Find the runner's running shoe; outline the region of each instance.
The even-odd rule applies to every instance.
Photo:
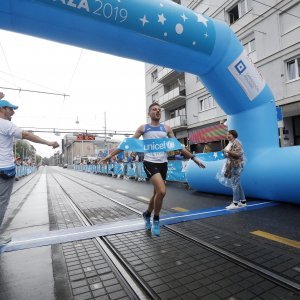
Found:
[[[152,233],[153,234],[157,236],[160,236],[160,231],[159,220],[153,220]]]
[[[146,212],[143,212],[143,216],[145,223],[145,227],[147,230],[151,230],[151,221],[150,216],[147,216]]]

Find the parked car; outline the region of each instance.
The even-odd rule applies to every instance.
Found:
[[[64,164],[63,167],[64,168],[68,168],[68,164]]]

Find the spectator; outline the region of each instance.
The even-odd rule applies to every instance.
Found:
[[[0,229],[2,224],[4,217],[10,198],[16,173],[16,167],[14,159],[13,148],[13,138],[21,139],[25,139],[33,142],[47,145],[56,148],[60,145],[55,141],[51,142],[43,139],[36,135],[30,132],[21,129],[11,122],[12,117],[18,107],[5,100],[1,100],[5,95],[0,91]],[[0,240],[0,246],[8,243],[12,238],[8,236],[1,235]]]
[[[229,142],[227,146],[222,150],[227,158],[224,175],[225,177],[230,179],[233,192],[233,200],[231,204],[225,208],[228,209],[235,209],[247,206],[245,195],[242,187],[240,181],[240,177],[243,170],[244,161],[243,154],[243,148],[241,142],[237,139],[238,135],[237,131],[233,130],[229,130],[227,134],[227,138]]]

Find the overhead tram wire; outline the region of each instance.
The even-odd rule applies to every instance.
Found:
[[[8,60],[3,47],[1,42],[0,41],[0,46],[5,60],[8,70],[9,70],[9,74],[13,82],[14,87],[15,86],[19,86],[15,84],[15,78],[11,70]]]
[[[277,8],[274,7],[280,3],[277,3],[273,6],[270,5],[259,1],[257,0],[252,0],[252,1],[265,6],[270,7],[268,8],[273,9],[282,13],[288,14],[289,15],[300,19],[300,16],[295,15],[288,12],[284,10]],[[200,5],[207,5],[209,7],[214,7],[218,8],[222,7],[220,5],[216,5],[204,2],[201,2]],[[253,14],[256,15],[259,17],[263,16],[264,13],[260,14]],[[221,20],[223,19],[218,19]],[[214,18],[215,20],[215,17]]]
[[[52,128],[48,128],[28,127],[23,127],[21,126],[24,130],[33,132],[52,133],[67,133],[91,135],[101,134],[105,134],[105,130],[87,129],[72,129]],[[113,135],[119,135],[130,136],[134,134],[134,131],[130,131],[106,130],[106,134],[108,135],[112,134]]]
[[[278,3],[273,6],[266,4],[257,0],[253,0],[253,2],[255,2],[259,4],[263,5],[280,12],[280,13],[284,13],[289,15],[300,19],[300,16],[295,15],[288,12],[284,10],[277,8],[274,7],[277,5],[278,5]],[[220,5],[216,5],[204,2],[201,2],[200,4],[208,6],[208,8],[210,7],[214,7],[219,8],[222,6]],[[265,15],[265,12],[258,14],[248,11],[248,13],[250,13],[258,17],[265,18],[264,13]],[[218,18],[212,14],[213,15],[209,15],[209,17],[213,17],[215,19],[225,22],[225,20],[221,18]],[[245,26],[237,26],[241,29]],[[257,30],[255,30],[259,32],[261,31]],[[263,33],[262,31],[261,33]]]
[[[55,92],[37,91],[39,90],[24,89],[12,83],[10,84],[12,84],[18,87],[19,88],[1,87],[0,88],[8,90],[15,90],[21,92],[27,92],[44,94],[55,95],[66,97],[70,97],[71,96],[65,93],[61,93],[56,91],[55,90],[45,86],[31,81],[27,79],[23,78],[19,76],[14,75],[14,77],[30,83],[35,85],[49,90],[53,90]],[[1,73],[12,76],[12,73],[8,73],[0,70],[0,74]],[[9,82],[6,80],[5,80],[5,81]]]
[[[0,86],[1,89],[11,90],[15,90],[21,92],[23,92],[38,93],[43,94],[54,95],[66,97],[69,97],[70,95],[59,93],[50,92],[42,91],[33,90],[18,88],[14,88],[4,87]]]
[[[269,5],[264,3],[257,0],[251,0],[253,1],[260,4],[268,7],[277,11],[278,11],[282,13],[284,13],[297,18],[300,19],[300,16],[295,15],[285,11],[286,10],[284,10],[277,8],[273,7],[276,5],[272,6]]]
[[[71,86],[77,70],[83,53],[84,48],[83,50],[82,48],[78,58],[74,69],[71,77],[67,88],[66,91],[68,91],[69,90]]]

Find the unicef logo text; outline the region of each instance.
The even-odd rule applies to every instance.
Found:
[[[147,142],[145,139],[144,144],[144,151],[146,152],[165,151],[165,152],[168,151],[176,149],[179,149],[176,146],[175,142],[171,140],[162,140]]]
[[[170,149],[174,149],[175,147],[175,143],[172,141],[168,141],[166,144],[167,148]]]

